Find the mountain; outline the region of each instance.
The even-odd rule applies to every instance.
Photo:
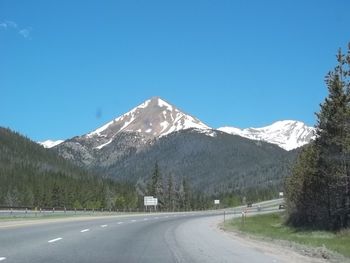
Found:
[[[90,150],[82,149],[78,150],[85,152],[84,154],[87,159],[93,158],[89,152],[92,149],[100,150],[109,144],[114,140],[124,134],[134,134],[137,149],[151,140],[160,138],[174,132],[193,128],[200,132],[213,137],[215,129],[208,126],[196,118],[181,111],[173,105],[158,97],[153,97],[128,112],[85,135],[75,137],[74,142],[75,146],[71,145],[72,148],[82,148],[80,144],[89,145]],[[233,127],[223,127],[216,129],[229,134],[235,135],[254,140],[259,140],[275,144],[288,151],[298,148],[308,143],[315,138],[315,128],[310,127],[299,121],[287,120],[276,122],[268,126],[260,128],[251,128],[241,129]],[[64,140],[51,141],[38,142],[46,148],[51,148],[61,144]],[[72,142],[71,139],[66,142]]]
[[[213,137],[213,130],[205,124],[196,118],[181,111],[174,106],[163,100],[158,97],[153,97],[119,117],[111,121],[99,128],[85,135],[75,137],[71,139],[67,140],[55,147],[64,158],[72,160],[80,165],[90,167],[103,166],[108,166],[124,156],[126,154],[137,152],[150,145],[157,139],[177,131],[189,129],[195,129],[199,132],[204,133]]]
[[[233,127],[224,127],[218,128],[218,130],[234,135],[238,135],[250,139],[255,140],[259,140],[275,144],[284,149],[288,151],[298,148],[308,143],[315,138],[315,128],[306,126],[303,122],[289,120],[283,121],[278,121],[268,126],[260,128],[251,128],[241,129]]]
[[[184,177],[189,179],[194,189],[203,191],[209,194],[230,191],[242,191],[255,188],[273,192],[282,187],[283,178],[289,175],[289,167],[295,156],[294,152],[288,152],[277,146],[266,142],[253,140],[212,129],[196,118],[181,111],[174,106],[158,97],[154,97],[90,133],[69,139],[52,148],[58,154],[80,166],[112,178],[126,180],[133,183],[147,181],[153,172],[154,167],[157,162],[164,177],[172,175],[177,182]]]
[[[0,206],[23,207],[30,207],[83,208],[113,208],[113,200],[117,197],[123,196],[124,200],[128,200],[124,205],[130,207],[130,203],[134,202],[132,195],[136,194],[133,186],[116,182],[111,180],[107,180],[98,174],[94,174],[74,165],[58,155],[50,149],[46,149],[38,144],[19,134],[8,129],[0,127]]]
[[[158,138],[174,132],[191,128],[204,129],[211,129],[209,127],[196,118],[182,112],[174,106],[170,104],[158,97],[153,97],[135,108],[101,127],[86,135],[85,138],[97,140],[102,143],[95,147],[96,149],[100,149],[112,142],[116,135],[125,132],[129,132],[133,133],[136,132],[146,140],[154,138]]]
[[[37,142],[45,148],[51,148],[55,146],[56,146],[64,141],[65,140],[57,140],[55,141],[51,140],[47,140],[42,142]]]

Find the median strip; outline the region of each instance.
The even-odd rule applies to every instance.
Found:
[[[49,240],[48,243],[52,243],[63,239],[61,238],[54,238],[56,239]]]
[[[90,231],[90,229],[85,229],[83,230],[79,231],[82,233]]]

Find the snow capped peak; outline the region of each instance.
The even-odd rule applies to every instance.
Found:
[[[181,111],[174,106],[159,97],[152,97],[123,115],[107,123],[101,127],[86,135],[89,138],[97,136],[100,140],[101,144],[94,148],[100,149],[112,142],[114,136],[121,132],[134,132],[139,134],[147,139],[158,138],[177,131],[193,128],[198,129],[212,129],[196,118]]]
[[[42,142],[37,142],[45,148],[51,148],[62,143],[63,142],[65,141],[63,140],[57,140],[55,141],[51,140],[47,140]]]
[[[285,120],[281,121],[278,121],[268,126],[259,128],[251,128],[241,129],[233,127],[222,127],[217,129],[230,134],[237,135],[250,139],[256,140],[260,140],[275,144],[288,151],[302,146],[308,143],[315,138],[315,128],[306,126],[303,122],[292,120]]]

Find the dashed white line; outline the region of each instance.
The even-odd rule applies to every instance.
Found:
[[[123,222],[119,222],[116,224],[123,224]]]
[[[138,220],[131,220],[131,223],[133,223],[137,221]]]
[[[108,226],[109,225],[101,225],[102,228],[104,228]]]
[[[154,219],[159,219],[159,217],[155,217]]]
[[[54,238],[56,239],[49,240],[48,243],[52,243],[63,239],[61,238]],[[1,259],[1,258],[0,257],[0,259]]]
[[[79,231],[82,233],[90,231],[90,229],[85,229],[83,230]]]
[[[0,257],[0,261],[6,260],[6,257]]]
[[[145,218],[142,220],[146,221],[149,219]]]

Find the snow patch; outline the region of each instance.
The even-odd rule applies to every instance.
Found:
[[[55,141],[51,140],[47,140],[42,142],[37,142],[45,148],[51,148],[56,146],[62,143],[63,142],[65,141],[63,140],[57,140]]]
[[[100,150],[101,149],[112,142],[113,140],[113,138],[111,139],[107,142],[99,146],[95,147],[95,148]]]

